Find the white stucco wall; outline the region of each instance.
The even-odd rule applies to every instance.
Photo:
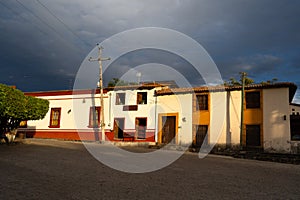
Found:
[[[213,143],[217,138],[217,144],[226,145],[240,145],[240,137],[241,103],[241,91],[225,91],[221,92],[211,93],[211,103],[212,107],[211,107],[210,130],[210,142]]]
[[[72,114],[74,118],[75,126],[78,129],[92,129],[88,127],[89,123],[89,117],[90,107],[95,106],[100,106],[100,95],[98,94],[94,96],[90,95],[76,95],[72,101],[73,105],[73,109],[74,111]],[[103,102],[104,100],[104,108],[101,108],[101,112],[105,111],[104,112],[104,117],[105,129],[109,129],[109,120],[108,116],[109,110],[109,97],[106,93],[103,97],[104,97]]]
[[[289,106],[289,92],[288,88],[279,88],[277,89],[264,89],[263,92],[263,119],[264,123],[263,125],[264,139],[263,137],[264,150],[271,151],[275,150],[278,152],[290,152],[290,143],[288,142],[290,139],[290,126],[289,113],[290,115]],[[284,120],[284,116],[286,116],[286,120]]]
[[[50,124],[50,118],[51,108],[61,108],[60,127],[60,129],[73,129],[74,127],[73,112],[73,108],[72,99],[75,97],[72,95],[65,95],[61,96],[47,96],[39,97],[37,98],[48,99],[49,101],[49,109],[44,119],[35,121],[28,121],[28,128],[43,129],[48,129]],[[71,108],[71,113],[67,113]]]
[[[222,144],[226,144],[226,124],[227,126],[226,120],[226,116],[227,112],[226,108],[227,102],[227,93],[228,92],[225,91],[221,92],[214,92],[210,93],[210,116],[209,137],[209,143],[212,144],[217,144],[215,143]]]
[[[135,119],[139,117],[143,118],[147,118],[147,129],[155,129],[155,99],[154,95],[155,89],[151,89],[153,90],[122,90],[112,91],[107,95],[111,94],[110,105],[111,103],[111,112],[107,115],[111,115],[111,128],[113,128],[113,119],[116,118],[125,118],[124,130],[125,129],[135,129]],[[123,110],[124,105],[131,105],[137,105],[137,93],[139,92],[147,92],[147,104],[138,104],[138,110],[136,111],[123,111]],[[122,105],[116,105],[116,94],[118,93],[125,93],[125,103],[126,104]]]
[[[41,129],[49,129],[51,108],[61,108],[60,128],[51,128],[51,130],[58,129],[88,129],[89,121],[89,117],[90,107],[95,106],[100,106],[100,99],[98,94],[94,99],[94,103],[92,100],[92,96],[89,94],[82,94],[78,95],[67,95],[53,96],[49,96],[37,97],[39,98],[48,99],[50,104],[49,105],[49,109],[44,119],[40,120],[32,121],[28,121],[28,128]],[[104,94],[104,108],[108,108],[108,96]],[[105,118],[106,129],[108,129],[108,117]],[[108,116],[108,109],[105,109],[105,116]]]
[[[227,131],[228,138],[228,142],[231,141],[231,144],[234,145],[239,145],[240,143],[240,131],[241,111],[241,91],[231,91],[229,97],[228,97],[230,102],[229,104],[229,108],[230,114],[227,118],[227,127],[228,133]],[[229,116],[229,120],[228,118]]]

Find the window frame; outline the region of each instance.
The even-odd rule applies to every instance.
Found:
[[[116,96],[115,105],[125,105],[126,95],[126,93],[124,92],[120,93],[116,93]]]
[[[143,105],[147,104],[147,97],[148,93],[146,92],[137,92],[137,104],[139,105]],[[138,97],[141,96],[141,99]]]
[[[26,120],[22,120],[20,123],[19,128],[27,128],[28,125],[27,124],[28,121]]]
[[[50,115],[50,122],[48,127],[51,128],[60,128],[61,114],[61,107],[57,107],[55,108],[51,108]],[[56,111],[58,111],[58,118],[56,119],[57,123],[57,124],[52,123],[54,122],[53,116]]]
[[[101,107],[99,106],[91,106],[89,112],[89,123],[88,127],[91,128],[98,128],[100,127],[100,123],[101,119],[100,121]],[[97,125],[94,124],[95,119],[93,119],[93,115],[94,117],[93,112],[94,110],[97,111]]]
[[[259,91],[249,91],[245,92],[245,108],[248,109],[260,109],[261,107],[261,92]],[[259,94],[258,99],[259,97],[259,101],[257,102],[256,102],[257,100],[255,96],[250,97],[249,95],[253,95],[254,94]]]
[[[209,95],[207,94],[197,94],[196,97],[196,110],[199,111],[208,111],[209,109]],[[200,97],[202,97],[200,98],[206,97],[206,100],[203,101],[205,101],[204,104],[202,104],[203,100],[199,101]]]

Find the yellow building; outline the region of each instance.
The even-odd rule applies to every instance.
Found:
[[[276,83],[274,84],[253,84],[245,87],[244,102],[243,108],[241,105],[242,101],[241,96],[242,86],[224,87],[217,86],[213,87],[179,88],[175,89],[165,89],[157,92],[159,99],[164,96],[166,104],[167,100],[166,97],[176,96],[180,99],[186,95],[190,95],[190,98],[183,103],[186,110],[189,106],[193,112],[187,113],[183,116],[185,122],[179,120],[179,123],[189,123],[190,129],[192,129],[191,133],[181,129],[182,135],[177,135],[178,144],[185,143],[192,143],[194,147],[212,146],[217,145],[221,147],[238,147],[242,146],[245,149],[256,149],[273,152],[292,152],[293,146],[297,146],[300,138],[291,136],[291,130],[297,132],[300,128],[296,130],[294,125],[292,128],[290,124],[291,106],[298,107],[296,104],[291,104],[297,88],[295,84],[291,83]],[[242,135],[241,132],[241,115],[243,112],[244,118],[242,124]]]

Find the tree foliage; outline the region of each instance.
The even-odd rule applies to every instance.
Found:
[[[242,86],[242,80],[240,79],[241,80],[237,80],[233,77],[228,80],[230,81],[224,81],[224,85],[227,86]],[[260,84],[267,85],[276,83],[279,80],[276,78],[271,79],[273,80],[269,80],[260,82]],[[255,82],[254,80],[246,76],[245,77],[245,85],[247,85],[254,84]]]
[[[26,96],[26,107],[25,111],[26,115],[26,120],[39,120],[44,118],[49,109],[49,101],[44,99],[41,99],[30,96]]]
[[[21,121],[28,120],[38,120],[44,118],[49,108],[49,101],[44,99],[39,99],[34,97],[26,96],[21,91],[0,83],[0,136],[2,136],[6,133],[16,129],[19,127]]]
[[[229,79],[229,81],[225,81],[224,84],[226,86],[241,86],[242,84],[242,80],[240,79],[241,80],[236,80],[236,79],[232,77],[232,78]],[[245,79],[245,85],[249,85],[254,83],[256,82],[252,79],[246,76]]]
[[[110,80],[107,86],[109,87],[122,86],[135,85],[139,84],[135,82],[130,82],[122,80],[117,78],[112,78],[114,79]]]
[[[275,83],[279,80],[277,78],[273,78],[272,80],[263,81],[260,83],[264,85],[273,84]]]

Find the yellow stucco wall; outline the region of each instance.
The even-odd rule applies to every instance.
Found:
[[[158,99],[157,113],[160,114],[177,114],[178,127],[177,140],[178,144],[183,145],[190,145],[192,142],[192,119],[193,121],[192,115],[193,117],[192,110],[192,94],[176,94],[178,95],[173,95],[159,96]],[[160,138],[158,134],[156,138]]]
[[[246,136],[247,138],[246,131],[246,125],[260,125],[260,137],[261,143],[260,147],[263,147],[263,110],[264,106],[263,99],[263,90],[248,90],[246,91],[245,92],[245,96],[243,108],[244,108],[244,115],[243,130],[242,141],[244,146],[246,146]],[[248,93],[249,92],[260,92],[260,108],[246,108],[246,93]]]

